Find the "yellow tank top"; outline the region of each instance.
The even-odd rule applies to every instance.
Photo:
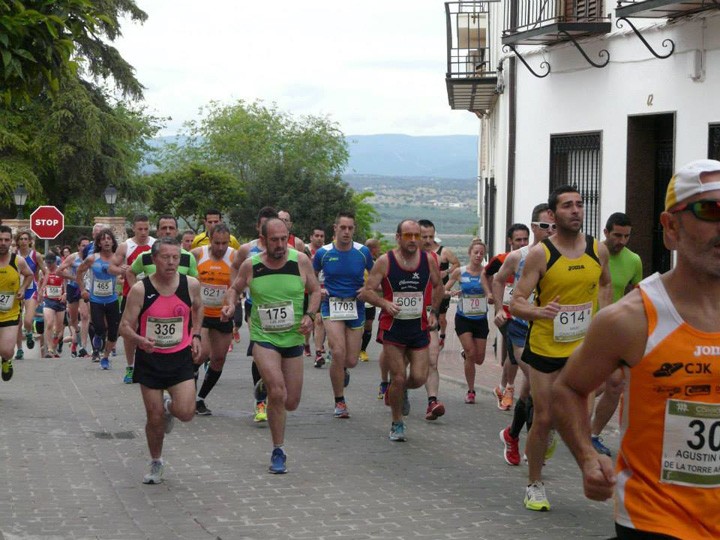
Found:
[[[231,283],[231,264],[236,252],[233,248],[228,248],[225,253],[222,260],[215,260],[211,258],[209,253],[210,245],[202,246],[201,258],[198,261],[197,267],[198,271],[198,279],[201,285],[201,294],[204,307],[204,317],[219,318],[227,290]]]
[[[541,243],[545,251],[546,272],[537,284],[535,302],[536,306],[545,306],[559,295],[559,303],[563,306],[560,313],[553,319],[538,319],[530,323],[528,345],[532,354],[550,358],[567,358],[580,343],[586,332],[593,314],[597,311],[599,279],[602,271],[598,256],[597,240],[585,234],[586,247],[585,252],[579,258],[570,259],[562,255],[548,238]]]
[[[648,323],[648,338],[643,358],[632,368],[625,367],[626,386],[621,413],[621,445],[616,467],[618,478],[616,486],[615,520],[623,526],[685,539],[707,540],[720,538],[720,520],[717,513],[720,508],[720,333],[701,332],[684,322],[672,304],[658,273],[639,283]]]
[[[20,313],[20,302],[17,298],[17,293],[20,287],[20,274],[17,268],[16,255],[12,252],[8,265],[0,267],[0,322],[18,321]]]

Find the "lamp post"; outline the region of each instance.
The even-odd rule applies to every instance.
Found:
[[[118,192],[116,188],[111,184],[104,190],[103,194],[106,202],[109,206],[109,216],[114,218],[114,206],[116,202]]]
[[[15,204],[17,207],[17,219],[23,219],[23,208],[26,202],[28,194],[24,184],[19,184],[16,188],[13,194]]]

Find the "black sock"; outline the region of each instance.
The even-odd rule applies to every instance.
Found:
[[[259,380],[261,380],[261,376],[255,362],[253,361],[251,365],[252,375],[253,381],[253,385],[256,385]]]
[[[518,438],[521,431],[527,420],[527,405],[523,399],[519,399],[516,404],[514,409],[513,418],[509,431],[509,435],[514,438]]]
[[[429,396],[428,399],[428,404],[430,404],[438,400],[436,396]]]
[[[197,397],[201,400],[204,400],[218,381],[221,375],[222,370],[217,371],[210,367],[209,367],[207,371],[200,391]]]
[[[345,402],[344,396],[339,396],[341,397],[335,397],[335,403]]]
[[[361,349],[362,351],[366,351],[366,349],[372,337],[372,331],[367,331],[366,329],[363,333],[362,340]]]

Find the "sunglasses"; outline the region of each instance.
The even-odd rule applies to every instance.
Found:
[[[556,224],[554,223],[540,222],[533,222],[530,224],[537,226],[542,229],[545,230],[555,230],[556,228]]]
[[[686,203],[681,205],[670,213],[676,213],[689,210],[699,220],[711,222],[720,222],[720,201],[716,200],[701,200],[690,203]]]
[[[420,233],[416,233],[404,232],[402,234],[401,232],[401,237],[405,240],[418,239],[422,238],[421,237]]]

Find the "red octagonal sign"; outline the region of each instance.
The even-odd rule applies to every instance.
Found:
[[[47,205],[39,207],[33,211],[30,217],[31,229],[36,236],[41,239],[50,240],[55,239],[64,229],[64,215],[55,206]]]

